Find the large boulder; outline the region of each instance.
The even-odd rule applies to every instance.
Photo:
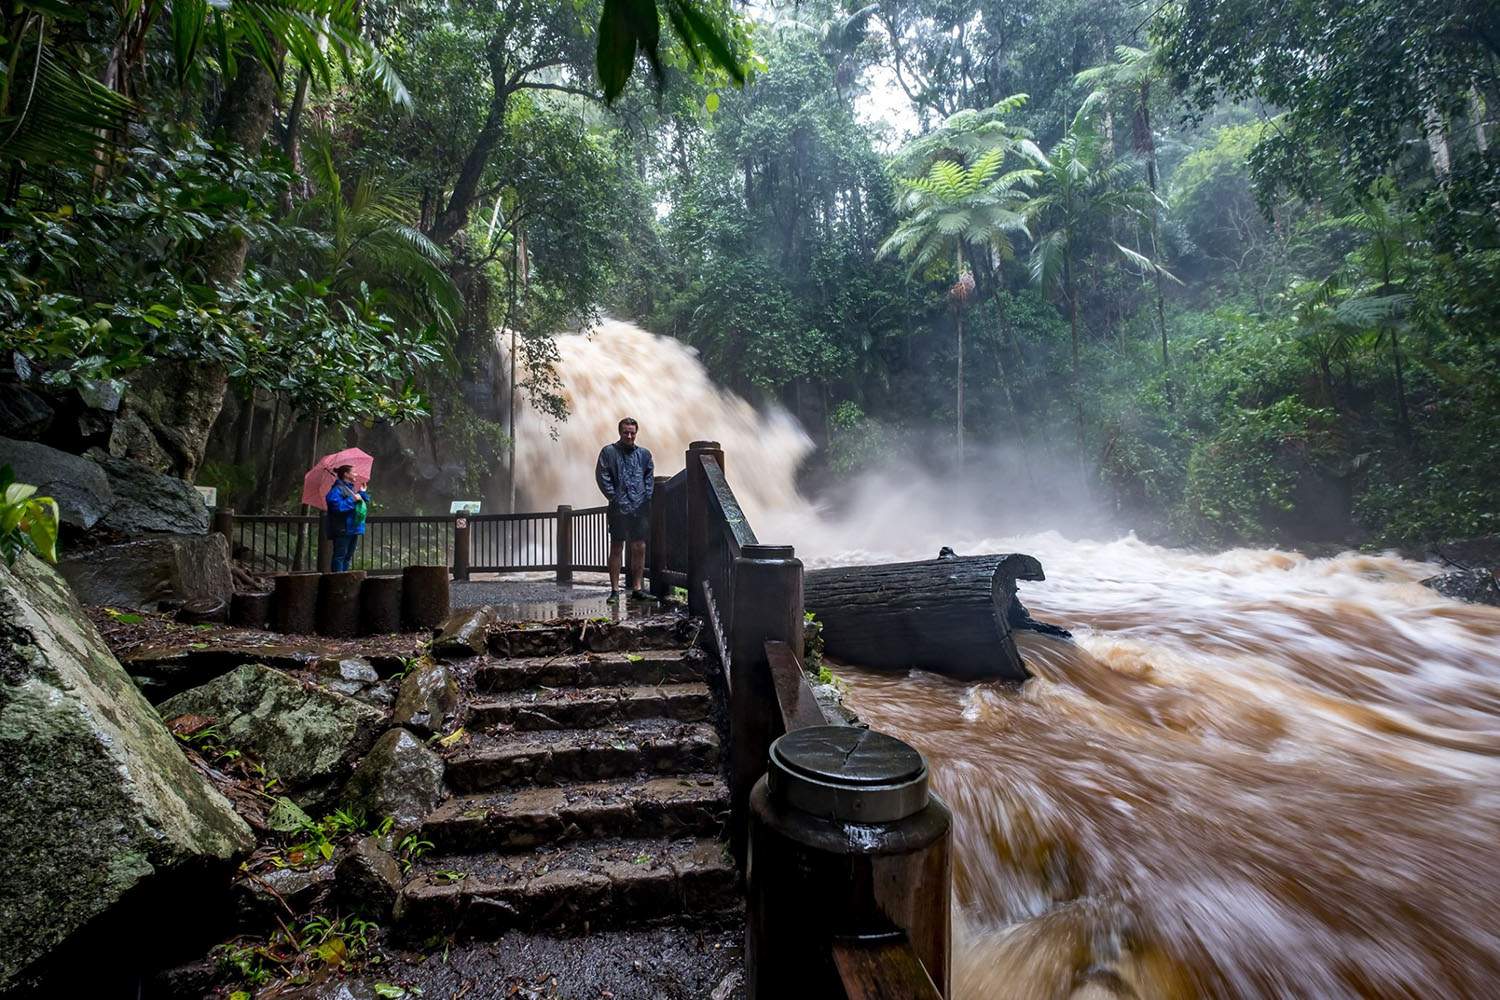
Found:
[[[0,994],[15,985],[24,971],[64,944],[78,945],[101,927],[104,917],[140,906],[151,919],[129,921],[124,926],[166,926],[182,912],[190,912],[206,889],[205,876],[222,872],[225,882],[237,856],[253,847],[252,833],[227,802],[190,764],[161,720],[133,685],[58,574],[25,554],[9,569],[0,563],[0,770],[7,791],[0,799],[0,920],[7,946],[0,950]],[[192,884],[198,896],[182,894]],[[119,944],[118,926],[109,938]]]
[[[1466,569],[1453,571],[1419,581],[1425,586],[1447,597],[1470,603],[1500,606],[1500,586],[1494,573],[1487,569]]]
[[[118,458],[106,458],[99,461],[117,501],[100,522],[100,526],[130,536],[161,533],[180,534],[205,534],[209,527],[209,510],[194,487],[183,480],[157,472],[136,462]]]
[[[292,799],[308,810],[327,805],[329,793],[346,779],[355,761],[369,749],[385,720],[384,713],[363,703],[263,665],[248,664],[165,701],[157,708],[164,720],[190,714],[215,719],[225,744],[258,759]]]
[[[444,793],[443,783],[445,767],[441,757],[410,732],[400,727],[385,733],[355,771],[344,791],[342,798],[346,806],[373,819],[394,818],[396,830],[403,832],[414,829],[442,800]]]
[[[233,584],[226,539],[219,533],[195,535],[164,535],[69,552],[58,566],[83,604],[155,609],[162,600],[201,601],[227,601],[232,594]]]
[[[17,481],[37,486],[39,495],[52,497],[58,502],[62,524],[82,530],[90,529],[110,512],[116,501],[113,490],[102,468],[88,459],[33,442],[0,438],[0,465],[11,465]]]

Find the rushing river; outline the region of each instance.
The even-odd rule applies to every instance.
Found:
[[[936,789],[954,811],[958,919],[954,991],[959,998],[1069,998],[1500,997],[1500,610],[1450,602],[1416,582],[1439,568],[1392,557],[1351,554],[1318,560],[1269,549],[1200,554],[1151,546],[1127,535],[1010,534],[1021,486],[959,504],[934,486],[899,479],[868,491],[877,501],[843,508],[837,522],[820,515],[794,491],[793,475],[808,440],[785,416],[762,417],[714,389],[682,348],[620,323],[591,338],[564,338],[562,371],[576,412],[594,414],[587,436],[522,439],[523,468],[536,470],[534,502],[578,501],[593,455],[621,409],[633,412],[663,474],[679,469],[687,438],[716,435],[725,441],[729,475],[763,541],[792,541],[811,566],[932,557],[941,543],[965,553],[1020,551],[1039,557],[1049,578],[1021,592],[1034,616],[1073,628],[1076,644],[1022,635],[1023,654],[1036,677],[1022,685],[962,684],[918,671],[895,677],[844,667],[849,703],[873,726],[899,735],[928,754]],[[667,392],[652,374],[657,360],[681,369]]]

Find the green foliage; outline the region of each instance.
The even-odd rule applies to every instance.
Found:
[[[11,566],[23,551],[29,551],[49,562],[56,563],[59,528],[59,511],[56,503],[51,497],[37,497],[35,486],[15,482],[12,468],[7,464],[0,467],[0,553]]]
[[[1272,542],[1288,528],[1288,520],[1298,509],[1299,494],[1320,485],[1316,480],[1339,455],[1339,443],[1334,435],[1334,415],[1331,411],[1314,409],[1290,397],[1260,409],[1240,410],[1211,438],[1194,448],[1188,461],[1185,503],[1198,529],[1214,542]]]

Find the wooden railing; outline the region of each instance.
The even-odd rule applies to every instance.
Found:
[[[766,774],[769,748],[778,737],[795,730],[831,724],[815,697],[802,664],[803,640],[802,566],[791,546],[761,545],[726,479],[724,453],[716,442],[694,442],[687,451],[684,472],[669,480],[658,480],[653,500],[650,564],[653,591],[664,594],[672,587],[686,587],[690,612],[703,619],[721,663],[728,700],[731,848],[744,865],[751,789]],[[941,1000],[942,993],[904,932],[893,925],[886,934],[832,942],[830,961],[847,1000]],[[946,932],[940,948],[941,978],[946,986]],[[943,895],[944,908],[949,890],[947,884],[923,888]]]
[[[462,516],[372,515],[366,520],[366,531],[354,553],[351,568],[373,574],[397,574],[410,565],[448,565],[457,579],[466,579],[471,572],[495,573],[553,571],[559,581],[570,581],[574,571],[606,571],[608,555],[606,506],[575,509],[563,504],[554,511]],[[332,548],[323,534],[323,515],[239,515],[225,509],[215,513],[215,528],[227,537],[234,557],[255,572],[270,573],[329,568]]]

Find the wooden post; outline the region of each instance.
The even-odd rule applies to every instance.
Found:
[[[450,610],[449,566],[405,566],[402,575],[402,610],[403,628],[407,631],[419,631],[439,628],[447,618]]]
[[[573,579],[573,565],[572,506],[564,504],[557,506],[556,566],[556,583],[571,583]]]
[[[648,549],[648,567],[651,584],[651,592],[654,597],[664,600],[670,596],[671,590],[664,577],[668,564],[668,544],[666,522],[666,506],[665,489],[669,477],[654,477],[653,492],[649,510],[650,523]]]
[[[400,633],[401,629],[401,617],[403,582],[402,575],[388,576],[366,576],[362,584],[360,594],[360,618],[359,629],[361,635]]]
[[[319,586],[316,615],[316,630],[319,635],[344,638],[354,637],[358,633],[361,588],[366,576],[364,571],[343,572],[319,574]]]
[[[919,752],[896,738],[875,731],[840,725],[798,729],[777,740],[770,749],[766,775],[751,792],[745,964],[749,1000],[781,1000],[786,997],[934,1000],[950,995],[951,861],[951,815],[929,788],[929,767]]]
[[[212,530],[222,535],[226,540],[232,558],[233,550],[234,508],[219,508],[214,511]]]
[[[463,581],[468,581],[470,573],[470,529],[467,517],[457,517],[454,523],[454,548],[453,579]]]
[[[702,583],[706,569],[707,536],[707,493],[710,488],[701,461],[702,455],[712,455],[723,469],[723,452],[717,441],[693,441],[685,455],[686,465],[688,556],[688,606],[690,615],[702,617],[707,615],[708,611],[702,591]]]
[[[780,733],[778,701],[765,650],[765,642],[773,640],[786,643],[801,661],[804,652],[802,566],[792,546],[746,545],[734,565],[733,605],[730,615],[729,713],[730,749],[731,847],[743,869],[748,825],[748,803],[752,787],[766,772],[769,746]]]
[[[327,537],[325,532],[319,526],[314,529],[318,531],[317,560],[318,573],[331,573],[332,553],[332,540]]]
[[[276,632],[306,635],[315,634],[317,601],[320,581],[317,573],[294,572],[275,575],[274,580],[274,620]]]

